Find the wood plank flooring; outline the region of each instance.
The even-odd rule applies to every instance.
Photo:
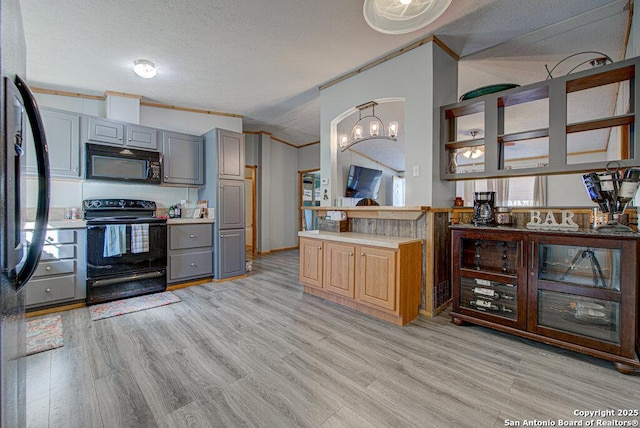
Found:
[[[245,426],[284,427],[503,427],[506,420],[579,420],[574,410],[640,409],[640,378],[619,374],[610,363],[477,327],[453,325],[446,313],[432,320],[421,317],[405,327],[397,327],[302,293],[298,278],[298,251],[290,251],[255,257],[251,274],[242,280],[188,287],[174,291],[183,302],[132,314],[91,322],[87,307],[62,313],[65,339],[64,347],[27,357],[28,427],[228,427]]]

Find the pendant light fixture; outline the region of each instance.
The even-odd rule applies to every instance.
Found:
[[[374,30],[387,34],[405,34],[422,28],[434,21],[442,15],[450,5],[451,0],[365,0],[363,8],[363,12],[365,20]]]
[[[387,140],[395,142],[397,139],[399,125],[397,121],[390,121],[387,133],[384,124],[380,118],[375,115],[375,108],[378,104],[374,100],[355,107],[359,110],[359,119],[353,126],[350,137],[343,133],[339,135],[338,142],[340,147],[343,152],[350,147],[361,142],[374,139]],[[371,109],[371,114],[363,116],[362,112],[367,109]],[[365,137],[365,128],[363,124],[368,127],[369,135]],[[368,125],[365,121],[370,118]]]
[[[147,60],[135,60],[133,69],[136,74],[140,77],[148,79],[153,77],[157,75],[157,70],[152,62]]]
[[[470,147],[463,151],[462,154],[465,158],[470,159],[476,159],[482,156],[483,152],[481,148],[477,146],[473,147]],[[471,136],[474,141],[479,132],[476,130],[472,130],[468,132]]]

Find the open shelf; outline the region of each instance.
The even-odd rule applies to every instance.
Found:
[[[544,174],[566,174],[605,169],[613,157],[624,163],[625,167],[640,166],[640,148],[634,128],[640,97],[640,91],[636,91],[635,76],[640,56],[615,63],[500,92],[485,95],[458,103],[441,107],[441,160],[440,177],[446,180],[460,180],[541,174],[540,169],[526,168],[502,169],[508,155],[526,156],[527,147],[522,147],[522,143],[510,150],[505,150],[507,144],[539,139],[545,142],[547,149]],[[476,146],[484,146],[482,161],[483,167],[471,171],[456,164],[460,150]],[[605,94],[606,105],[614,106],[610,112],[590,107],[584,100],[590,101],[596,105],[602,104],[601,93]],[[475,130],[481,131],[482,139],[466,140],[462,136]],[[577,140],[586,148],[578,153],[575,149]],[[608,147],[614,147],[617,153],[608,152]],[[584,157],[568,156],[577,153]]]

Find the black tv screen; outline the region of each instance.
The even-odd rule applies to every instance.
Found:
[[[354,165],[351,165],[349,171],[345,195],[347,197],[377,199],[381,181],[382,171]]]

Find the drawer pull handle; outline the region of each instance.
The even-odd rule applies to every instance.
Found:
[[[362,256],[366,255],[362,252],[359,254]]]
[[[47,266],[46,265],[45,270],[50,271],[51,270],[51,266]]]
[[[54,238],[50,236],[47,236],[47,241],[52,242],[54,241]]]
[[[350,251],[349,256],[353,256],[353,253],[351,252]]]
[[[193,267],[197,267],[197,264],[195,263],[191,263],[190,266]]]
[[[51,291],[50,287],[49,289],[48,287],[45,291],[47,292],[45,293],[50,293]]]
[[[194,233],[193,235],[192,233],[190,236],[191,239],[194,239],[195,237]]]
[[[319,245],[318,250],[321,250],[323,248],[320,246]]]

